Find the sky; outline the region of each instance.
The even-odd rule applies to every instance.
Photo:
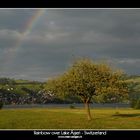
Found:
[[[104,60],[110,63],[114,67],[124,70],[128,74],[134,74],[140,75],[140,9],[0,9],[0,77],[6,77],[18,79],[23,79],[41,81],[45,81],[50,78],[58,75],[66,71],[70,66],[73,61],[78,58],[84,57],[92,59],[96,61],[100,60]]]

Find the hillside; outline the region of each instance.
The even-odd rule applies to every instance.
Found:
[[[44,85],[44,83],[43,82],[33,81],[18,79],[18,80],[6,78],[0,78],[0,102],[2,102],[4,104],[39,104],[54,103],[64,103],[75,102],[75,99],[77,102],[77,98],[75,97],[69,97],[66,99],[60,98],[62,97],[57,97],[53,96],[53,94],[48,91],[45,91],[43,87]]]
[[[25,80],[19,79],[1,78],[0,79],[0,101],[4,103],[5,104],[20,104],[39,103],[51,103],[49,102],[57,103],[61,103],[66,102],[64,103],[71,102],[69,103],[76,102],[80,102],[81,100],[79,98],[71,96],[65,97],[55,97],[48,92],[44,91],[43,86],[44,88],[44,83],[42,82]],[[140,98],[140,76],[130,76],[125,80],[129,83],[129,94],[130,100],[133,99]]]
[[[7,78],[0,78],[0,89],[9,91],[9,92],[17,94],[27,94],[27,92],[23,89],[26,88],[27,88],[34,91],[38,91],[41,90],[43,83],[34,81],[24,80],[20,79],[16,80]]]

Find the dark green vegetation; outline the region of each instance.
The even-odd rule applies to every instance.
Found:
[[[81,109],[63,109],[59,108],[55,109],[53,108],[47,109],[39,109],[35,108],[35,109],[7,109],[0,110],[0,129],[139,129],[140,127],[140,110],[128,109],[119,109],[115,110],[110,108],[95,109],[91,109],[91,115],[94,116],[92,120],[88,121],[87,122],[86,117],[85,110]]]
[[[140,109],[140,99],[131,99],[131,107],[136,109]]]
[[[1,101],[0,103],[0,109],[4,108],[3,107],[3,103]]]
[[[126,80],[129,84],[128,83],[129,93],[129,100],[131,107],[136,109],[140,109],[140,76],[127,76],[127,80]]]

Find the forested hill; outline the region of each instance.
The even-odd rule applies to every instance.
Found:
[[[44,83],[36,81],[32,81],[19,79],[18,80],[7,78],[0,78],[0,101],[4,103],[5,104],[23,104],[36,103],[40,103],[46,100],[47,99],[43,99],[43,94],[41,92],[43,88],[43,85]]]
[[[57,97],[52,94],[48,91],[44,90],[44,84],[46,84],[45,82],[33,81],[18,79],[19,80],[7,78],[0,78],[0,102],[2,102],[4,104],[38,104],[55,103],[65,103],[80,102],[80,99],[76,97],[72,97],[70,96],[65,98],[61,97]]]
[[[1,86],[3,84],[31,84],[32,83],[37,84],[41,83],[40,84],[44,82],[34,81],[32,81],[20,79],[16,79],[18,80],[9,78],[2,77],[1,79],[0,77],[0,82]]]
[[[1,78],[0,79],[0,102],[2,102],[5,104],[38,104],[51,103],[49,102],[56,103],[66,103],[81,102],[81,100],[77,97],[72,96],[60,97],[55,97],[50,93],[45,91],[44,89],[44,85],[45,83],[37,81],[32,81],[19,79]],[[136,98],[140,98],[140,76],[133,75],[130,76],[126,76],[126,81],[132,84],[129,85],[130,94],[129,92],[129,94],[131,99]]]

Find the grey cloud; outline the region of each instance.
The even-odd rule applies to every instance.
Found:
[[[46,9],[46,12],[34,23],[33,27],[25,37],[21,34],[25,31],[25,25],[30,18],[34,15],[37,10],[35,9],[25,9],[21,10],[17,9],[11,10],[6,9],[4,10],[0,9],[0,67],[0,74],[16,77],[16,78],[20,77],[32,79],[44,80],[48,77],[54,76],[63,72],[68,68],[70,63],[77,57],[88,57],[96,60],[101,59],[105,59],[112,60],[112,64],[118,67],[124,69],[127,73],[136,74],[134,73],[140,74],[139,70],[140,58],[139,51],[140,53],[140,9]],[[20,41],[17,51],[15,46],[19,40]],[[7,58],[11,59],[6,63]],[[10,57],[10,55],[15,57]]]
[[[23,32],[25,27],[25,25],[29,20],[35,13],[36,11],[37,13],[37,9],[0,9],[0,29],[19,30],[17,31]]]
[[[138,74],[139,73],[140,65],[140,58],[122,58],[124,59],[120,58],[116,58],[118,59],[112,58],[114,59],[109,59],[108,62],[113,65],[117,67],[118,68],[123,69],[126,73],[131,74]]]

